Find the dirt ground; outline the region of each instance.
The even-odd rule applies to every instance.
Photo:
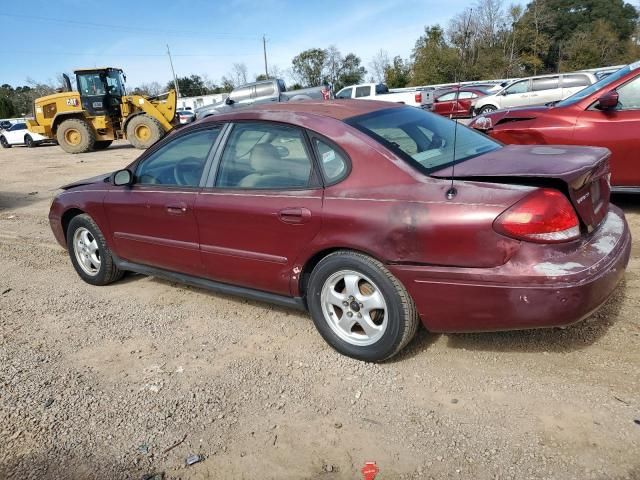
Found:
[[[324,343],[306,314],[132,274],[109,287],[94,287],[82,282],[50,232],[46,213],[58,185],[125,166],[140,153],[123,143],[105,151],[73,156],[54,146],[31,149],[18,147],[0,151],[0,479],[124,479],[164,472],[166,479],[245,478],[358,479],[365,461],[375,461],[380,469],[378,479],[408,478],[499,479],[640,479],[640,336],[640,197],[615,197],[614,201],[623,206],[636,238],[625,281],[599,314],[571,328],[487,334],[433,335],[422,330],[408,348],[394,360],[377,366],[341,357]],[[185,467],[186,456],[200,453],[205,460]]]

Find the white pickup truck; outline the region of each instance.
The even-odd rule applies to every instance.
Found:
[[[427,90],[409,89],[405,88],[401,89],[391,90],[384,84],[368,83],[363,84],[348,86],[340,90],[335,96],[336,99],[350,99],[373,100],[385,101],[404,104],[422,108],[430,105],[433,101],[431,91]]]

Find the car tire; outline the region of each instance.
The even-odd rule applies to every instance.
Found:
[[[112,143],[111,139],[106,141],[96,141],[94,144],[94,150],[103,150],[108,148]]]
[[[142,149],[148,148],[164,136],[164,132],[160,123],[155,119],[145,114],[141,114],[132,118],[127,125],[126,130],[127,139],[135,148]]]
[[[70,222],[66,232],[68,252],[75,270],[84,281],[90,284],[100,286],[109,284],[122,278],[124,273],[116,265],[110,250],[100,229],[90,216],[86,214],[81,214],[74,217]]]
[[[85,120],[77,118],[71,118],[63,121],[58,127],[56,133],[56,138],[59,145],[65,152],[75,154],[92,151],[95,143],[95,134],[91,126]]]
[[[419,321],[414,302],[407,291],[397,278],[380,262],[366,255],[351,251],[337,251],[323,258],[314,268],[309,278],[306,299],[315,326],[327,343],[340,353],[359,360],[374,362],[379,362],[392,357],[405,347],[415,335]]]
[[[4,148],[6,149],[11,148],[11,143],[10,145],[4,136],[0,136],[0,145]]]
[[[496,106],[492,105],[489,104],[484,106],[479,110],[479,114],[483,114],[492,112],[497,110],[498,109]]]
[[[25,135],[24,142],[27,148],[33,148],[37,146],[37,144],[29,134]]]

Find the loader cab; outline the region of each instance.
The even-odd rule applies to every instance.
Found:
[[[75,71],[78,91],[81,99],[82,107],[89,115],[94,116],[104,115],[114,117],[120,117],[121,99],[126,93],[124,85],[124,75],[120,68],[107,68],[85,69]]]

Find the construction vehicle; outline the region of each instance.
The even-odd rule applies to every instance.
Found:
[[[77,91],[72,91],[70,78],[64,74],[65,88],[61,92],[36,99],[34,107],[34,119],[27,120],[27,126],[30,131],[55,140],[67,153],[83,153],[94,150],[106,149],[115,139],[125,138],[136,148],[145,149],[164,136],[176,123],[176,91],[172,90],[159,96],[149,97],[138,95],[127,95],[125,89],[126,76],[120,68],[105,67],[75,70]]]

